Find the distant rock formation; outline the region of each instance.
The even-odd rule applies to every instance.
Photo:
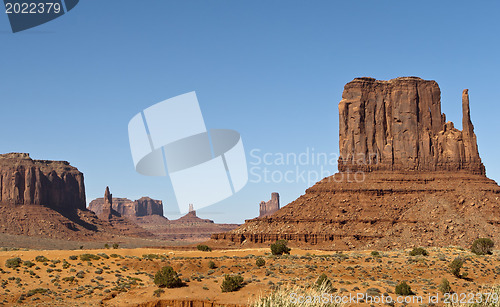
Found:
[[[176,220],[172,220],[171,223],[214,223],[214,221],[209,219],[202,219],[197,216],[196,211],[197,210],[190,210],[189,212],[180,218]]]
[[[340,150],[339,171],[351,171],[398,170],[447,171],[466,170],[474,174],[485,175],[485,169],[479,156],[474,129],[470,117],[468,89],[463,91],[462,100],[463,117],[462,124],[462,131],[456,129],[452,122],[446,122],[446,115],[441,113],[440,90],[436,82],[413,77],[405,77],[384,81],[364,77],[357,78],[345,85],[342,99],[339,104],[339,144]]]
[[[66,211],[76,209],[85,209],[86,201],[85,195],[84,178],[82,173],[65,161],[32,160],[28,153],[9,153],[0,155],[0,203],[12,205],[43,205],[54,209]]]
[[[143,197],[135,201],[125,198],[112,198],[109,193],[109,189],[106,188],[105,198],[98,198],[90,202],[89,209],[94,212],[100,217],[107,206],[107,202],[111,204],[111,208],[118,214],[124,217],[133,217],[131,218],[153,215],[163,216],[163,204],[161,200],[155,200],[148,197]]]
[[[259,217],[263,217],[271,215],[280,209],[279,197],[279,193],[275,192],[271,194],[271,198],[272,199],[267,202],[262,201],[260,204],[260,212]]]

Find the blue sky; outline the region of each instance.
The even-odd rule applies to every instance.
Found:
[[[6,14],[0,14],[0,123],[0,152],[29,152],[33,158],[67,160],[84,173],[88,201],[102,196],[107,184],[114,196],[135,199],[145,195],[164,200],[167,218],[176,218],[176,201],[168,177],[145,177],[134,171],[127,135],[127,124],[135,114],[162,100],[196,90],[207,128],[231,128],[241,133],[249,164],[256,160],[249,155],[252,150],[271,153],[338,152],[338,106],[344,85],[355,77],[364,76],[387,79],[403,76],[417,76],[438,81],[442,92],[442,111],[461,129],[461,93],[464,88],[469,88],[472,118],[477,134],[480,153],[490,178],[500,180],[500,164],[497,158],[500,102],[498,81],[500,37],[499,14],[500,2],[484,1],[478,5],[457,1],[255,1],[83,1],[68,14],[34,29],[12,35]],[[294,183],[250,183],[239,193],[217,204],[200,210],[198,215],[220,222],[242,222],[257,215],[259,202],[270,198],[270,192],[279,191],[283,205],[299,197],[310,184],[301,180]],[[270,170],[282,172],[296,169],[296,165],[269,166]],[[301,167],[301,171],[319,170],[317,165]],[[327,165],[331,173],[335,171],[336,165]]]

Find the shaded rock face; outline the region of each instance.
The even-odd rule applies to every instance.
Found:
[[[27,153],[11,153],[0,155],[0,203],[11,205],[43,205],[54,209],[61,210],[85,209],[86,203],[85,195],[84,178],[82,173],[65,161],[32,160]]]
[[[111,208],[118,214],[125,217],[139,217],[152,215],[156,215],[163,216],[163,204],[161,200],[155,200],[148,197],[143,197],[137,200],[133,201],[129,199],[125,198],[112,198],[111,196],[110,200],[111,204]],[[99,217],[103,211],[106,207],[106,197],[104,198],[98,198],[90,202],[89,206],[89,210],[94,211]]]
[[[279,193],[275,192],[271,194],[271,198],[272,199],[267,202],[262,201],[260,204],[260,210],[259,217],[262,217],[270,215],[274,213],[280,209],[279,197]]]
[[[357,78],[346,84],[339,106],[339,143],[340,155],[338,168],[340,172],[349,171],[398,170],[445,171],[466,170],[474,174],[485,175],[485,169],[480,159],[474,129],[470,117],[468,89],[463,91],[462,100],[463,118],[462,122],[463,130],[455,129],[452,122],[446,122],[446,115],[441,113],[440,92],[438,84],[434,81],[423,80],[416,77],[404,77],[381,82],[372,78]]]

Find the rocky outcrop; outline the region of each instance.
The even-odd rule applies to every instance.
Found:
[[[395,170],[448,171],[465,170],[475,174],[485,174],[485,169],[479,156],[475,134],[470,115],[468,90],[464,90],[462,98],[463,120],[462,119],[463,131],[455,129],[452,122],[446,122],[446,115],[441,113],[440,92],[438,84],[434,81],[423,80],[416,77],[405,77],[384,81],[376,80],[372,78],[357,78],[346,84],[339,106],[339,171],[356,171]]]
[[[327,249],[339,250],[354,249],[388,249],[421,246],[457,246],[468,247],[477,237],[500,238],[500,186],[485,176],[485,169],[479,156],[474,128],[470,118],[468,90],[464,90],[462,97],[463,129],[459,130],[441,114],[440,91],[436,82],[413,77],[382,81],[369,78],[357,78],[346,85],[339,105],[340,121],[340,146],[339,173],[323,179],[307,190],[305,194],[271,215],[246,221],[244,225],[230,232],[211,235],[213,240],[245,245],[254,244],[268,244],[278,239],[288,240],[297,245],[317,244]]]
[[[275,192],[271,194],[271,198],[272,199],[267,202],[262,201],[260,204],[259,217],[264,217],[270,215],[274,213],[280,209],[279,197],[279,193]]]
[[[54,209],[66,211],[76,209],[85,209],[86,204],[84,182],[84,178],[82,173],[65,161],[32,160],[28,153],[10,153],[0,155],[0,203],[8,205],[43,205]]]
[[[111,198],[111,208],[118,214],[124,217],[132,217],[132,218],[152,215],[156,215],[163,216],[163,204],[161,200],[155,200],[148,197],[143,197],[139,199],[134,201],[126,198]],[[94,211],[99,217],[106,206],[106,197],[104,198],[98,198],[90,202],[89,206],[89,210]]]

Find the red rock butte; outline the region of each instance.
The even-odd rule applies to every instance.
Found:
[[[457,245],[467,247],[478,237],[500,238],[500,188],[494,181],[487,178],[480,158],[473,126],[470,117],[468,90],[464,90],[462,96],[462,131],[456,129],[441,111],[440,90],[436,82],[413,77],[405,77],[384,81],[364,77],[357,78],[345,85],[339,107],[339,172],[318,182],[303,195],[270,216],[248,220],[240,227],[230,232],[211,235],[214,241],[238,243],[243,245],[269,243],[279,239],[289,240],[294,244],[320,245],[324,248],[338,250],[375,248],[379,249],[402,248],[416,246],[442,246]]]

